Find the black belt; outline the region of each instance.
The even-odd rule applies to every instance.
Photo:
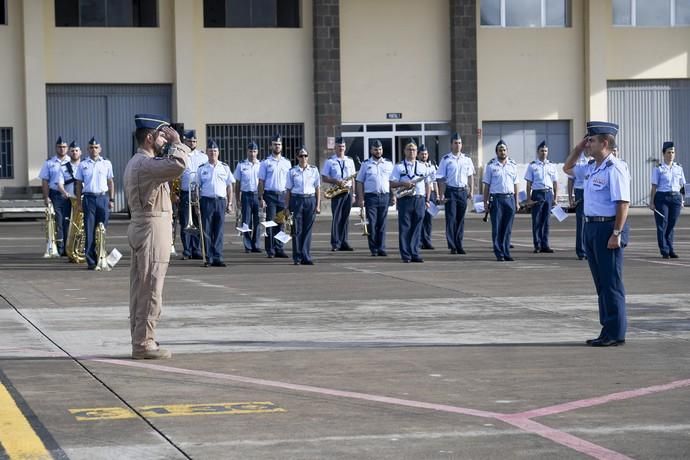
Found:
[[[614,216],[585,216],[585,222],[589,223],[590,222],[600,222],[598,223],[604,222],[608,222],[615,221],[616,217]]]
[[[669,194],[673,196],[681,195],[680,194],[680,192],[674,191],[658,191],[655,193],[664,194]]]
[[[314,194],[301,194],[293,193],[292,196],[296,197],[305,198],[313,197],[316,195]]]
[[[95,196],[97,197],[102,196],[107,194],[109,192],[96,193],[88,192],[84,192],[83,195],[88,196]]]
[[[376,192],[365,192],[365,196],[368,195],[373,196],[377,196],[388,195],[391,193],[387,192],[380,192],[382,193]]]
[[[490,195],[492,196],[505,197],[514,196],[514,193],[491,193]]]
[[[543,192],[552,191],[552,189],[550,188],[547,188],[543,189],[532,189],[532,191],[537,192]]]
[[[269,190],[265,190],[264,193],[281,194],[286,192],[284,191],[279,191]]]
[[[245,191],[241,190],[241,193],[244,194],[255,194],[259,192],[255,191]]]
[[[464,191],[467,188],[465,187],[458,187],[448,186],[445,188],[452,190]]]

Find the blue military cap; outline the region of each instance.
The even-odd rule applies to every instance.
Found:
[[[74,139],[69,145],[70,150],[71,149],[73,148],[77,148],[79,147]]]
[[[152,114],[140,114],[136,114],[134,119],[137,130],[142,128],[158,130],[162,127],[166,126],[170,126],[170,122],[163,117],[158,115]]]
[[[451,142],[455,140],[462,142],[462,140],[459,134],[460,133],[455,132],[451,137]]]
[[[674,142],[672,141],[665,141],[662,146],[662,152],[664,152],[669,149],[674,147]]]
[[[619,129],[618,125],[613,123],[600,121],[591,121],[586,123],[587,133],[588,136],[601,135],[607,134],[615,136],[617,135]]]
[[[371,141],[370,146],[372,148],[381,148],[382,146],[381,140],[375,139]]]
[[[184,138],[188,140],[192,140],[192,139],[196,140],[197,138],[196,134],[196,130],[192,129],[188,130],[185,130],[183,134]]]
[[[506,142],[502,139],[500,139],[497,143],[495,147],[496,152],[497,151],[499,147],[499,146],[503,145],[507,147],[507,146]]]
[[[247,149],[248,150],[258,150],[259,148],[258,144],[254,141],[252,141],[248,144]]]
[[[412,138],[406,138],[404,146],[406,147],[409,145],[414,145],[416,148],[417,144],[416,141]]]
[[[548,148],[548,146],[545,140],[541,140],[543,141],[537,146],[537,150],[539,150],[543,148]]]
[[[345,144],[345,141],[343,137],[336,137],[335,140],[335,144],[338,145]]]
[[[280,133],[277,133],[273,135],[271,139],[271,142],[282,142],[282,137]]]
[[[305,145],[301,145],[297,151],[297,154],[298,156],[303,152],[307,154],[308,154],[308,151]]]
[[[62,145],[67,143],[63,140],[62,136],[58,136],[58,137],[56,141],[56,145]]]
[[[420,146],[419,144],[418,151],[421,152],[428,152],[428,150],[425,144],[421,144]]]
[[[207,143],[207,148],[210,149],[217,149],[219,148],[217,143],[213,139],[209,139]]]
[[[95,137],[95,136],[89,140],[88,145],[99,145],[99,143]]]

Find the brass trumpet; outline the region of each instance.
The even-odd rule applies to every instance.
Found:
[[[351,185],[345,185],[343,186],[336,184],[324,191],[324,198],[331,199],[337,196],[347,193],[351,190]],[[349,177],[343,179],[346,184],[357,176],[357,171]]]
[[[59,257],[56,241],[57,237],[56,216],[52,202],[49,200],[45,212],[46,249],[43,258],[54,258]]]
[[[95,269],[97,271],[111,271],[111,268],[108,264],[106,259],[107,255],[106,248],[106,228],[102,222],[97,225],[95,238],[95,242],[97,254],[97,263]]]
[[[368,225],[368,221],[366,217],[365,208],[364,204],[360,209],[360,225],[361,223],[363,229],[362,232],[362,236],[369,236]]]
[[[265,208],[261,208],[259,211],[259,218],[260,224],[263,230],[261,236],[265,238],[269,236],[267,234],[265,225],[263,225],[266,221],[266,213]]]

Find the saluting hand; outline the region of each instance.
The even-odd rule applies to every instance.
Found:
[[[167,126],[163,128],[162,127],[161,131],[168,142],[172,143],[173,144],[180,144],[181,142],[178,132],[170,127],[171,126]]]

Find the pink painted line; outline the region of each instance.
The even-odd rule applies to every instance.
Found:
[[[388,404],[439,411],[486,418],[497,418],[503,415],[498,413],[447,405],[429,403],[411,400],[355,392],[336,390],[319,387],[246,377],[235,375],[179,368],[139,362],[114,359],[90,359],[92,361],[145,369],[158,370],[164,372],[211,378],[271,387],[319,394],[329,396],[341,397]]]
[[[507,419],[511,418],[520,419],[527,419],[546,416],[599,405],[614,401],[619,401],[643,396],[680,388],[690,386],[690,379],[684,379],[665,384],[652,386],[638,389],[625,391],[588,399],[579,400],[514,414],[507,415]]]
[[[524,418],[502,417],[498,417],[498,419],[523,430],[529,433],[535,434],[572,449],[600,460],[631,460],[630,457],[595,444],[562,431],[551,428],[541,424],[535,421]]]

